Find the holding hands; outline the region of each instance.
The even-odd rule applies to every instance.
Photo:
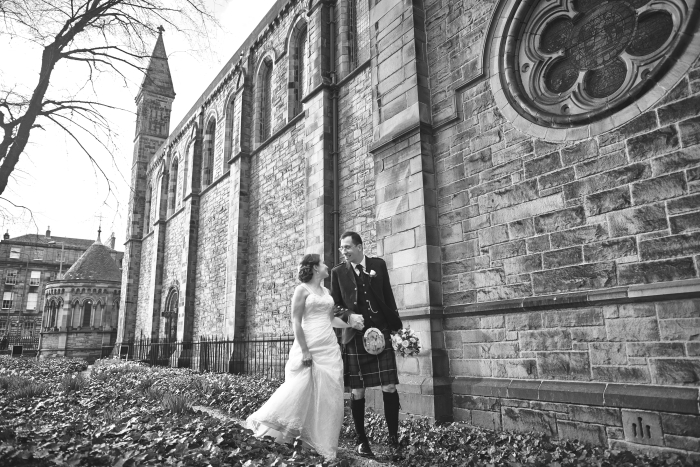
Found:
[[[302,362],[303,366],[308,367],[312,366],[312,358],[311,353],[307,350],[302,352]]]

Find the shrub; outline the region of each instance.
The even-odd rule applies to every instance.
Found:
[[[61,387],[63,392],[67,393],[73,391],[78,391],[84,388],[87,384],[87,380],[82,374],[78,373],[64,375],[61,381]]]
[[[45,383],[37,383],[29,381],[27,383],[15,386],[10,393],[10,397],[19,399],[24,398],[31,398],[44,395],[45,393],[49,392],[49,385]]]
[[[192,404],[187,397],[181,395],[167,394],[162,397],[161,404],[164,410],[177,414],[181,414],[191,412],[191,408]]]

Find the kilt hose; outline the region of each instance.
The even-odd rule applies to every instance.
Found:
[[[344,386],[355,389],[380,386],[390,384],[399,384],[397,370],[395,354],[390,341],[385,333],[386,346],[384,351],[377,355],[370,354],[365,350],[362,339],[362,334],[358,332],[344,347],[342,352],[344,365]]]

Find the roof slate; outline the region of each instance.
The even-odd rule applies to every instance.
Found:
[[[99,242],[94,242],[72,266],[63,276],[63,280],[80,280],[103,281],[121,281],[121,272],[117,264],[112,258],[111,253],[114,251]]]

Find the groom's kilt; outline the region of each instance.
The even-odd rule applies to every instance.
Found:
[[[362,340],[362,333],[356,333],[353,339],[344,346],[343,354],[344,366],[344,385],[353,389],[381,386],[389,384],[399,384],[395,355],[390,339],[386,340],[387,345],[384,351],[377,355],[368,354],[365,349]]]

